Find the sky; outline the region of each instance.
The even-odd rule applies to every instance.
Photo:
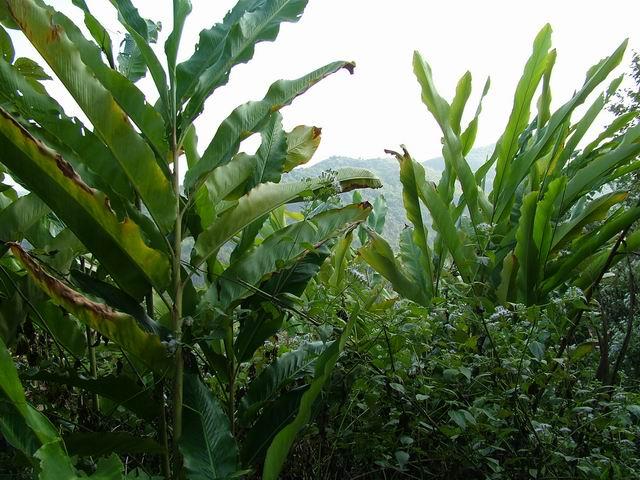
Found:
[[[297,78],[327,63],[337,60],[356,61],[355,75],[342,71],[315,86],[283,111],[285,128],[289,130],[299,124],[314,125],[323,128],[322,142],[314,161],[336,155],[363,158],[385,157],[384,149],[406,145],[415,158],[425,160],[440,155],[440,131],[420,99],[420,90],[412,71],[412,51],[419,50],[432,67],[436,84],[442,96],[451,100],[458,79],[467,69],[472,73],[474,90],[467,111],[469,120],[487,76],[491,76],[491,89],[484,103],[476,146],[493,144],[501,134],[510,112],[515,88],[537,32],[548,22],[553,28],[553,45],[559,53],[552,79],[553,106],[558,107],[582,84],[586,70],[629,37],[630,47],[618,73],[628,69],[631,49],[640,49],[640,2],[636,0],[539,0],[532,2],[517,0],[450,0],[435,2],[424,0],[310,0],[302,19],[297,23],[283,25],[276,43],[259,43],[252,61],[233,70],[228,85],[217,90],[206,103],[205,112],[196,123],[202,151],[213,136],[219,123],[238,105],[247,101],[261,99],[274,80]],[[187,21],[179,55],[183,60],[192,54],[200,30],[215,24],[236,1],[230,0],[192,0],[193,10]],[[171,29],[171,2],[167,0],[139,0],[135,3],[143,16],[163,22],[160,47]],[[111,33],[121,38],[124,31],[107,0],[86,0],[88,5]],[[60,98],[68,113],[82,116],[61,85],[49,83],[48,89]],[[69,0],[45,0],[81,24],[82,16]],[[37,58],[36,54],[17,33],[12,33],[19,54]],[[153,101],[157,96],[151,81],[145,78],[139,84]],[[256,149],[259,137],[243,143],[242,150],[251,153]],[[606,125],[606,114],[599,122]]]

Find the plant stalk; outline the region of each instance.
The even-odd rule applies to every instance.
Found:
[[[621,367],[629,347],[633,330],[633,321],[636,313],[637,295],[637,288],[635,279],[633,272],[631,263],[627,256],[627,264],[629,281],[630,303],[630,310],[628,316],[625,336],[612,371],[608,380],[610,385],[614,385],[618,373]]]
[[[166,414],[166,408],[164,386],[164,381],[162,377],[158,377],[154,374],[153,380],[155,385],[154,394],[156,400],[160,405],[158,440],[162,448],[161,468],[163,477],[168,480],[171,474],[170,454],[168,438],[168,432]],[[146,311],[148,316],[153,319],[154,318],[153,291],[150,289],[145,298]]]
[[[228,414],[231,432],[235,436],[235,398],[236,368],[236,364],[235,355],[233,349],[233,323],[232,323],[227,332],[227,337],[225,340],[225,347],[228,363],[228,374],[229,378],[228,393]]]
[[[182,433],[182,417],[184,370],[184,362],[182,348],[182,311],[183,289],[181,277],[181,254],[182,232],[182,215],[180,201],[180,182],[179,151],[176,139],[176,130],[174,125],[172,140],[173,174],[173,187],[176,200],[176,219],[174,228],[172,273],[173,294],[174,299],[172,311],[172,328],[176,347],[174,367],[173,414],[173,436],[174,468],[173,475],[175,479],[179,479],[182,466],[182,461],[178,447]]]
[[[96,355],[95,348],[93,345],[93,336],[90,327],[86,325],[85,332],[88,352],[90,369],[90,374],[92,379],[97,379],[97,372]],[[96,412],[99,408],[99,398],[98,394],[93,394],[93,405]]]

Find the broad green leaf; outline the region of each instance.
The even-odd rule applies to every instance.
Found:
[[[371,240],[359,249],[359,255],[377,272],[389,281],[395,291],[399,294],[420,304],[425,304],[426,299],[423,296],[423,290],[410,278],[396,259],[390,246],[384,238],[372,231],[368,231]]]
[[[326,348],[326,344],[320,342],[304,343],[300,348],[284,354],[273,363],[266,367],[262,371],[251,383],[245,395],[240,402],[239,417],[247,424],[252,418],[266,403],[274,400],[285,385],[299,379],[312,372],[316,359]]]
[[[84,22],[89,32],[100,48],[103,52],[111,68],[115,68],[115,63],[114,59],[112,42],[109,34],[106,30],[91,13],[85,1],[86,0],[72,0],[73,4],[84,11]]]
[[[557,53],[555,49],[550,51],[550,52],[543,78],[543,82],[542,91],[538,100],[537,107],[538,108],[537,121],[536,125],[538,130],[542,129],[549,119],[550,115],[550,107],[552,98],[551,94],[550,81],[553,68],[557,57]]]
[[[450,419],[454,421],[460,428],[464,430],[467,426],[467,423],[466,418],[464,414],[464,410],[449,410],[448,413]]]
[[[416,240],[415,228],[407,227],[400,233],[399,249],[399,259],[409,279],[417,288],[420,292],[420,299],[419,303],[423,305],[429,305],[434,295],[434,288],[432,276],[428,275],[430,271],[424,269],[425,257]],[[425,259],[430,263],[430,256]]]
[[[344,237],[339,240],[334,249],[331,261],[331,265],[333,269],[331,276],[328,281],[328,285],[338,293],[344,286],[347,274],[347,269],[349,265],[352,240],[353,240],[353,231],[349,231]]]
[[[0,240],[4,242],[21,241],[25,236],[26,232],[38,222],[41,218],[49,213],[49,208],[35,194],[28,194],[11,203],[8,207],[0,211]]]
[[[250,102],[238,107],[223,121],[199,162],[189,169],[186,174],[184,183],[186,191],[197,190],[208,174],[216,168],[229,162],[238,151],[240,143],[249,136],[259,131],[272,113],[288,105],[296,98],[324,78],[344,68],[353,72],[354,64],[347,62],[334,62],[304,76],[296,80],[288,81],[280,80],[271,85],[263,100],[255,102]]]
[[[369,203],[350,205],[340,209],[327,210],[307,220],[295,223],[277,231],[266,239],[258,246],[229,266],[218,280],[222,308],[226,308],[234,302],[251,292],[251,287],[256,285],[266,276],[278,270],[281,264],[286,264],[306,253],[310,245],[316,246],[322,244],[348,228],[352,228],[366,219],[371,210]]]
[[[15,60],[13,64],[17,71],[22,75],[27,78],[34,80],[51,80],[51,77],[45,72],[43,68],[34,61],[26,57],[22,57]]]
[[[194,265],[198,266],[243,228],[265,215],[279,206],[299,200],[318,191],[332,187],[331,182],[321,178],[315,180],[276,184],[269,183],[261,184],[239,199],[236,207],[224,213],[208,228],[197,238],[195,246],[195,260]],[[342,192],[350,191],[355,188],[378,188],[382,185],[375,176],[366,170],[347,168],[337,172],[335,182],[339,184]]]
[[[194,125],[191,125],[187,130],[184,136],[183,145],[184,150],[188,168],[193,167],[198,161],[199,163],[201,157],[198,151],[198,138],[196,130]]]
[[[540,361],[544,358],[544,354],[545,350],[544,345],[539,342],[534,340],[529,343],[528,347],[530,351],[538,361]]]
[[[35,323],[49,332],[55,340],[61,344],[67,350],[79,358],[85,358],[87,351],[86,328],[76,319],[50,301],[44,302],[31,302],[32,309],[38,312],[34,319]]]
[[[515,256],[518,261],[517,283],[518,295],[519,300],[528,305],[535,303],[537,296],[538,275],[539,271],[540,253],[537,245],[534,239],[534,228],[539,191],[534,191],[525,196],[522,203],[521,212],[516,237]]]
[[[31,458],[40,446],[39,440],[27,424],[25,420],[0,388],[0,433],[8,443],[16,449],[24,453],[27,458]]]
[[[587,145],[583,150],[582,154],[587,155],[596,149],[603,141],[614,137],[618,133],[623,130],[640,115],[640,112],[636,111],[631,111],[617,117],[599,134],[597,138]]]
[[[575,362],[580,360],[588,355],[595,350],[596,344],[595,342],[584,342],[576,347],[571,353],[570,356],[571,360]]]
[[[461,135],[462,151],[463,156],[467,155],[473,147],[475,142],[478,129],[479,117],[482,111],[482,103],[490,88],[490,78],[488,77],[485,83],[474,117]],[[484,175],[479,176],[476,172],[476,178],[483,179]]]
[[[600,251],[583,262],[580,267],[580,276],[575,280],[574,285],[584,290],[590,287],[599,277],[605,265],[609,260],[610,252],[613,247]],[[637,251],[640,247],[640,231],[637,230],[632,233],[627,235],[624,241],[619,247],[615,256],[611,260],[611,267],[615,266],[619,261],[624,259],[633,252]]]
[[[269,182],[278,183],[284,170],[284,164],[287,154],[287,142],[286,135],[282,127],[282,115],[277,111],[270,118],[265,126],[261,131],[262,142],[255,155],[256,163],[255,169],[245,186],[246,192],[258,185]],[[240,241],[233,252],[231,257],[236,257],[240,255],[252,246],[267,216],[263,216],[246,227],[242,232]]]
[[[386,220],[386,216],[388,212],[388,207],[387,202],[383,194],[377,195],[374,201],[372,214],[368,217],[367,223],[376,233],[381,234],[383,233],[384,227]]]
[[[321,138],[321,129],[317,127],[312,127],[301,125],[296,127],[290,132],[286,134],[287,140],[287,154],[284,165],[284,171],[288,172],[292,170],[296,167],[307,163],[312,158],[320,144]]]
[[[540,158],[540,154],[546,151],[556,138],[559,130],[567,123],[573,111],[586,100],[589,95],[609,74],[621,61],[627,45],[626,39],[611,55],[592,67],[587,74],[587,78],[582,88],[566,103],[552,115],[539,140],[523,153],[515,158],[503,183],[501,189],[493,193],[496,207],[494,218],[503,219],[508,213],[519,184],[529,173],[535,162]]]
[[[0,145],[4,153],[2,162],[55,212],[87,247],[92,251],[121,287],[138,299],[146,293],[149,281],[161,292],[168,283],[169,271],[168,259],[161,253],[146,246],[138,225],[126,219],[121,223],[109,207],[108,198],[101,192],[88,188],[62,157],[35,139],[0,108]]]
[[[460,79],[456,87],[456,91],[453,101],[452,99],[449,117],[449,122],[455,134],[460,135],[461,131],[461,121],[464,110],[472,90],[472,75],[468,70]]]
[[[558,169],[562,169],[570,159],[577,147],[591,127],[598,115],[604,108],[606,102],[604,94],[597,97],[580,120],[573,126],[573,132],[567,141],[560,155],[558,162]]]
[[[14,61],[15,51],[10,36],[4,28],[0,26],[0,54],[4,60],[10,63]]]
[[[247,62],[253,57],[255,46],[259,42],[275,40],[279,32],[280,24],[286,22],[295,22],[300,18],[308,0],[274,0],[257,4],[254,10],[248,11],[231,26],[224,37],[223,44],[219,49],[220,54],[212,65],[202,72],[197,80],[197,84],[184,110],[182,127],[186,128],[202,111],[205,100],[219,87],[227,83],[231,71],[234,66]]]
[[[165,108],[170,105],[168,95],[168,86],[165,71],[150,44],[157,42],[157,34],[161,27],[160,24],[141,18],[136,8],[130,0],[110,0],[112,5],[116,8],[119,14],[119,19],[123,26],[127,29],[128,33],[134,41],[138,51],[146,64]]]
[[[200,31],[199,40],[191,57],[177,66],[176,71],[178,104],[181,105],[192,96],[195,89],[199,85],[200,79],[204,72],[218,60],[224,49],[226,37],[232,26],[236,24],[245,13],[255,10],[265,0],[240,0],[235,5],[225,16],[223,22],[215,24],[213,27]]]
[[[201,229],[205,229],[212,225],[222,211],[223,206],[222,202],[238,190],[245,191],[244,186],[255,170],[256,166],[256,157],[244,154],[237,154],[232,161],[222,166],[215,169],[205,182],[202,188],[195,193],[195,207],[200,219]]]
[[[554,233],[551,249],[556,250],[564,246],[568,242],[572,240],[582,232],[584,227],[594,222],[604,220],[611,207],[624,201],[628,196],[628,192],[613,192],[597,198],[589,203],[578,215],[559,225]]]
[[[5,28],[18,30],[20,27],[16,23],[11,13],[8,5],[4,2],[0,2],[0,22]]]
[[[88,253],[85,247],[69,228],[65,228],[55,236],[43,236],[41,241],[40,236],[48,226],[46,222],[41,222],[29,231],[26,237],[32,245],[36,245],[38,249],[41,249],[49,254],[41,259],[54,270],[66,274],[74,263],[79,259],[80,255]]]
[[[316,361],[315,374],[307,389],[301,397],[299,409],[294,419],[275,436],[268,449],[265,460],[262,479],[267,480],[276,480],[279,475],[295,439],[298,434],[309,421],[314,403],[331,374],[340,354],[343,350],[357,317],[357,312],[353,312],[338,340],[331,344]]]
[[[538,201],[535,212],[535,216],[533,228],[533,239],[538,252],[538,268],[539,266],[538,278],[542,278],[543,272],[551,250],[558,223],[559,221],[557,217],[566,187],[567,178],[563,176],[551,181],[542,199]]]
[[[118,456],[114,454],[106,458],[102,458],[97,461],[96,471],[89,477],[93,480],[125,480],[124,473],[124,467]]]
[[[134,38],[127,32],[122,43],[121,50],[118,55],[118,71],[133,83],[137,82],[146,76],[148,69],[147,64],[141,51],[138,47]],[[148,27],[150,41],[154,43],[157,41],[158,27],[155,23],[149,22]]]
[[[279,182],[284,169],[284,165],[288,152],[287,138],[282,126],[282,116],[279,112],[275,112],[270,118],[264,128],[260,131],[262,138],[262,142],[255,155],[256,159],[256,167],[253,176],[247,186],[247,191],[261,183],[272,182],[276,183]]]
[[[464,281],[470,281],[471,277],[471,266],[475,264],[475,255],[466,247],[461,239],[462,232],[459,232],[455,225],[448,207],[443,201],[436,190],[435,185],[431,182],[418,178],[418,185],[420,197],[427,207],[431,215],[434,228],[442,238],[444,244],[449,251],[458,270]]]
[[[84,292],[117,310],[130,315],[136,319],[140,327],[148,332],[158,335],[163,339],[168,336],[168,331],[149,317],[144,307],[132,297],[127,294],[113,285],[75,269],[70,272],[73,282]]]
[[[576,200],[586,193],[596,190],[602,185],[607,182],[608,175],[618,167],[637,157],[640,152],[640,144],[636,143],[632,143],[627,145],[621,145],[614,149],[597,157],[575,173],[568,183],[564,201],[565,211],[574,204]]]
[[[17,371],[10,354],[4,342],[0,338],[0,388],[4,393],[6,397],[18,411],[35,434],[39,442],[44,443],[54,442],[60,439],[54,427],[45,416],[38,412],[29,405],[26,400],[24,391],[19,379]]]
[[[189,373],[185,375],[184,388],[183,423],[184,432],[180,440],[179,446],[184,459],[187,480],[205,480],[229,478],[239,470],[238,459],[238,448],[230,429],[229,420],[211,391],[202,382],[197,375]]]
[[[86,182],[117,200],[120,195],[132,203],[134,200],[134,192],[125,173],[108,148],[88,129],[76,118],[67,117],[62,107],[46,93],[17,71],[14,66],[0,60],[0,96],[4,101],[4,108],[10,112],[17,111],[22,118],[35,120],[37,127],[31,122],[22,122],[23,127],[63,155]]]
[[[40,288],[57,304],[64,308],[79,320],[108,338],[116,342],[126,351],[130,353],[144,363],[150,368],[161,372],[168,367],[169,361],[167,350],[158,337],[141,329],[136,319],[127,314],[115,311],[107,305],[91,301],[59,280],[50,275],[26,252],[19,245],[14,243],[10,248],[11,252],[18,258],[36,285]]]
[[[249,466],[258,464],[262,462],[270,445],[277,434],[285,427],[293,421],[298,412],[302,396],[309,389],[308,385],[293,389],[280,395],[272,402],[266,405],[259,417],[248,430],[242,446],[241,456],[243,463]]]
[[[39,449],[35,456],[40,460],[40,471],[39,480],[79,480],[87,478],[94,480],[125,480],[123,471],[124,467],[119,458],[115,455],[105,458],[98,459],[95,472],[88,477],[84,472],[79,475],[73,472],[73,466],[70,458],[63,456],[58,453],[60,449],[59,445],[47,444]]]
[[[176,64],[178,51],[185,22],[192,9],[190,0],[173,0],[173,29],[166,41],[164,47],[167,59],[170,83],[172,89],[176,90]]]
[[[454,173],[458,178],[462,188],[467,209],[474,224],[477,225],[484,222],[483,213],[479,207],[487,214],[490,209],[488,202],[479,196],[478,187],[474,176],[463,155],[462,144],[459,134],[459,112],[453,111],[449,105],[438,93],[433,80],[430,67],[417,51],[414,55],[414,72],[422,89],[422,99],[438,123],[444,136],[443,151],[446,166],[444,179],[448,179],[447,193],[442,192],[443,201],[449,203],[453,192]],[[462,92],[457,92],[457,97],[466,95],[463,81]],[[456,109],[461,109],[464,105],[456,105]],[[470,77],[468,81],[470,89]]]
[[[138,128],[160,160],[160,166],[163,170],[167,176],[169,172],[164,164],[168,149],[165,124],[161,115],[154,107],[147,103],[144,95],[134,84],[118,71],[103,62],[101,51],[95,44],[87,40],[79,28],[70,20],[59,12],[54,12],[53,17],[56,23],[62,25],[66,34],[77,49],[85,65],[91,72],[109,92],[120,107],[129,117]]]
[[[500,282],[496,291],[496,296],[499,302],[503,304],[513,299],[516,289],[517,269],[517,260],[514,254],[509,253],[504,258],[502,262],[502,268],[500,274]]]
[[[428,243],[428,230],[423,221],[423,215],[420,202],[419,184],[425,181],[425,169],[406,154],[397,156],[400,166],[400,179],[403,189],[402,196],[407,218],[413,224],[412,241],[415,245],[414,257],[412,263],[420,266],[414,270],[414,280],[420,283],[419,288],[425,292],[427,303],[433,295],[433,271],[431,250]]]
[[[77,480],[78,478],[70,458],[63,453],[64,446],[61,440],[56,440],[42,445],[34,455],[40,462],[38,480]]]
[[[301,296],[308,284],[318,273],[322,264],[329,255],[329,250],[324,246],[320,246],[311,251],[306,251],[292,261],[288,258],[281,259],[277,264],[285,264],[284,268],[276,264],[278,270],[269,276],[256,287],[245,284],[253,294],[241,303],[241,308],[251,311],[250,315],[244,317],[240,323],[240,328],[234,344],[234,350],[237,361],[242,362],[249,361],[258,348],[264,345],[265,341],[277,334],[289,312],[286,307],[293,303],[289,298]],[[233,276],[226,279],[233,282]],[[340,232],[334,232],[334,236]],[[239,283],[243,284],[242,278]]]
[[[596,253],[604,245],[620,232],[627,228],[640,218],[640,207],[634,207],[618,215],[611,217],[595,232],[594,232],[578,244],[573,252],[557,264],[555,269],[555,273],[544,281],[542,285],[542,293],[545,294],[551,291],[572,277],[576,268],[584,261]]]
[[[127,175],[158,225],[166,232],[170,230],[176,215],[176,202],[168,179],[156,161],[153,151],[132,126],[125,113],[109,91],[103,86],[83,60],[78,47],[67,34],[65,28],[59,24],[52,24],[53,10],[39,5],[33,0],[7,0],[12,13],[19,24],[26,27],[23,31],[27,37],[53,70],[94,126],[96,132],[105,144],[109,147]]]
[[[445,99],[441,97],[435,88],[432,73],[430,66],[422,57],[419,52],[415,51],[413,57],[413,70],[421,87],[422,99],[425,104],[443,131],[445,130],[447,125],[450,125],[449,115],[451,107]]]
[[[40,473],[38,477],[39,480],[79,480],[87,478],[94,480],[124,480],[124,476],[123,472],[124,468],[121,461],[115,454],[107,458],[102,458],[97,461],[96,471],[92,475],[88,476],[84,473],[78,475],[73,467],[71,459],[62,452],[62,441],[49,443],[44,445],[36,452],[35,457],[40,460]]]
[[[516,88],[513,107],[505,130],[496,146],[498,152],[496,172],[492,195],[495,203],[501,193],[502,189],[503,179],[508,173],[511,168],[511,163],[518,149],[518,140],[521,134],[527,126],[529,122],[531,103],[540,81],[546,70],[548,64],[553,57],[548,54],[551,44],[551,27],[547,23],[538,34],[534,41],[532,53],[525,66],[523,74]]]

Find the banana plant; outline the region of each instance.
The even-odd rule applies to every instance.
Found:
[[[209,97],[228,82],[232,68],[251,60],[257,43],[274,41],[282,23],[299,21],[308,0],[240,0],[220,22],[202,31],[192,56],[179,63],[180,38],[192,6],[188,0],[173,0],[173,26],[159,55],[159,24],[142,17],[130,0],[110,1],[126,33],[118,56],[114,50],[115,40],[82,0],[72,1],[82,12],[90,39],[66,15],[40,0],[0,0],[3,48],[0,64],[0,141],[3,172],[31,193],[20,198],[3,193],[2,262],[12,262],[6,274],[39,289],[43,304],[54,306],[71,323],[114,343],[137,376],[139,384],[97,376],[92,352],[92,379],[41,371],[39,380],[61,382],[116,401],[136,415],[155,416],[162,474],[167,478],[229,478],[260,467],[265,478],[277,478],[297,434],[310,419],[314,403],[347,341],[353,320],[349,320],[334,342],[310,344],[270,365],[248,385],[246,397],[238,398],[241,372],[268,339],[274,336],[297,310],[294,299],[317,272],[335,239],[349,233],[367,218],[372,208],[366,201],[289,221],[282,215],[285,205],[324,195],[382,186],[373,174],[363,169],[345,169],[314,179],[284,183],[281,175],[309,161],[320,143],[320,128],[301,125],[288,132],[283,129],[281,110],[321,80],[343,70],[353,73],[353,62],[333,62],[296,79],[275,81],[262,98],[236,107],[218,127],[208,145],[200,146],[194,125]],[[30,59],[16,59],[6,29],[19,30],[30,42],[84,114],[84,119],[73,117],[46,90],[47,73]],[[63,478],[75,478],[63,439],[47,438],[47,456],[69,467]],[[53,478],[43,457],[24,449],[42,478]],[[152,104],[135,82],[149,74],[158,100]],[[241,142],[254,134],[261,137],[261,145],[253,156],[240,152]],[[109,478],[124,478],[116,457],[108,460]],[[148,389],[158,393],[145,410],[131,398],[148,398]],[[1,385],[16,408],[23,408],[11,393]],[[59,225],[54,235],[46,231],[47,222]],[[13,293],[25,291],[17,281]],[[58,331],[47,331],[59,342]],[[33,421],[26,423],[38,435]]]
[[[536,37],[531,54],[515,92],[513,107],[503,134],[496,143],[494,152],[477,171],[473,172],[465,158],[474,145],[482,103],[489,87],[488,79],[480,96],[480,103],[465,129],[460,123],[471,92],[472,80],[469,71],[458,82],[454,99],[450,103],[437,92],[430,66],[417,51],[414,55],[413,68],[422,90],[422,100],[441,129],[445,169],[438,184],[426,180],[423,167],[403,148],[402,152],[391,152],[399,160],[405,210],[413,226],[401,239],[401,254],[396,258],[384,239],[376,235],[360,252],[370,265],[388,279],[397,293],[427,306],[438,294],[442,275],[449,273],[477,293],[487,295],[501,302],[517,302],[529,305],[545,302],[553,291],[572,284],[588,288],[587,278],[598,278],[594,273],[616,245],[615,239],[640,217],[640,207],[623,208],[628,193],[607,188],[615,179],[639,169],[640,127],[625,129],[633,117],[629,116],[617,120],[587,143],[588,135],[597,116],[620,85],[622,77],[616,78],[599,93],[594,94],[622,59],[627,43],[623,42],[613,53],[590,68],[583,84],[568,101],[553,112],[551,105],[551,78],[557,52],[551,48],[551,28],[547,24]],[[424,220],[428,212],[435,238],[430,242]],[[491,190],[484,189],[489,172],[495,173]],[[576,118],[576,109],[588,101],[587,109]],[[455,195],[456,184],[460,185],[462,195]],[[537,104],[532,106],[537,91]]]

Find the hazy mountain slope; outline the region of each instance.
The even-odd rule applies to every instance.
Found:
[[[293,179],[297,179],[316,176],[327,170],[335,170],[346,167],[365,168],[375,173],[382,180],[383,188],[376,190],[365,190],[361,192],[364,199],[371,201],[381,193],[387,201],[388,207],[384,235],[393,246],[397,245],[399,234],[407,222],[402,201],[402,186],[399,179],[399,170],[398,163],[392,156],[386,158],[358,159],[346,157],[331,157],[308,167],[297,169],[286,177]],[[467,155],[467,160],[474,171],[483,164],[493,151],[494,146],[485,146],[473,150]],[[441,156],[422,162],[429,180],[437,182],[444,167],[444,160]],[[345,194],[344,202],[350,200],[352,194]],[[493,179],[489,178],[489,184]]]

